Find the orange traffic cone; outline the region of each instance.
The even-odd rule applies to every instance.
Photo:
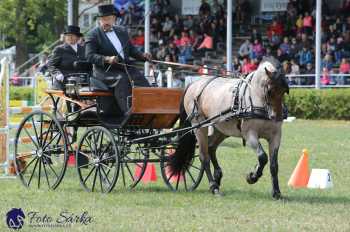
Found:
[[[76,163],[75,159],[75,155],[73,153],[69,155],[68,164],[67,162],[68,167],[75,167]]]
[[[146,169],[144,174],[141,180],[142,180],[143,183],[156,182],[157,180],[156,168],[154,164],[152,163],[147,163]],[[141,169],[137,164],[135,172],[135,176],[138,177],[141,175]]]
[[[308,151],[305,149],[303,149],[302,153],[303,153],[296,166],[288,182],[288,186],[290,186],[296,188],[302,188],[307,187],[310,175],[309,173],[308,156]]]

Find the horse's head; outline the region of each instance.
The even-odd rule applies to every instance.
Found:
[[[266,102],[268,109],[269,118],[275,120],[283,120],[283,98],[285,93],[289,94],[289,87],[287,79],[284,72],[283,72],[281,63],[276,59],[272,57],[264,58],[258,68],[259,71],[266,74],[263,80],[264,94]]]

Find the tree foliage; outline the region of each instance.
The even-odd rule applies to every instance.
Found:
[[[20,50],[17,49],[17,59],[24,61],[27,57],[29,53],[37,53],[50,44],[57,40],[64,29],[66,16],[66,0],[0,0],[0,32],[4,41],[0,41],[0,46],[8,47],[14,45],[19,45]]]

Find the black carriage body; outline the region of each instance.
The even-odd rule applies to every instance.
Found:
[[[113,97],[112,92],[106,86],[85,74],[75,74],[65,79],[65,87],[62,91],[49,89],[45,92],[50,96],[50,102],[47,106],[52,107],[52,113],[46,121],[39,121],[43,112],[36,112],[29,123],[34,125],[41,122],[42,127],[55,123],[55,132],[46,131],[42,133],[51,133],[50,137],[60,132],[60,137],[67,138],[53,141],[60,145],[61,149],[52,151],[39,146],[35,141],[48,136],[35,132],[37,139],[32,140],[33,146],[31,153],[38,162],[42,169],[49,166],[52,156],[62,157],[61,167],[57,168],[60,172],[56,182],[51,188],[56,188],[59,184],[64,175],[70,155],[75,154],[76,167],[81,184],[87,191],[94,191],[99,189],[103,192],[109,192],[117,185],[118,176],[121,180],[118,183],[124,187],[135,187],[141,180],[150,162],[159,162],[163,180],[171,190],[179,190],[179,184],[183,177],[170,175],[167,166],[168,157],[176,150],[176,141],[178,134],[170,132],[178,119],[181,98],[183,93],[183,89],[151,88],[133,88],[130,100],[131,104],[130,110],[125,116],[108,120],[103,117],[99,108],[99,98],[106,97]],[[198,163],[197,171],[187,174],[188,182],[184,181],[185,190],[194,190],[199,184],[203,174],[203,167]],[[21,173],[26,168],[23,156],[16,153],[17,172]],[[56,177],[57,173],[46,173],[48,182],[51,176]],[[87,128],[82,134],[77,133],[79,128]],[[25,131],[21,134],[29,135],[23,126],[19,131]],[[33,175],[36,170],[36,164],[30,177],[41,175]],[[45,154],[46,159],[41,158],[41,153]],[[16,144],[16,149],[21,146]],[[29,122],[23,122],[24,126]],[[18,142],[23,138],[17,138]],[[24,182],[28,188],[28,183]]]

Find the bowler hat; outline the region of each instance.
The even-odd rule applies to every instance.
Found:
[[[116,9],[113,4],[105,4],[107,5],[102,5],[98,6],[98,12],[99,12],[97,16],[100,17],[113,15],[118,16],[119,14],[119,13]]]
[[[78,36],[79,37],[83,36],[82,35],[82,33],[80,33],[80,27],[72,25],[69,25],[64,33],[65,35],[68,34],[73,34]]]

